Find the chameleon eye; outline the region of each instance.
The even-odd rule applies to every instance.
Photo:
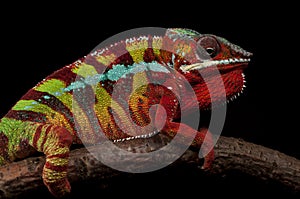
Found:
[[[198,45],[202,47],[210,57],[210,58],[214,58],[219,52],[220,50],[220,46],[218,42],[214,37],[210,36],[204,36],[200,38],[199,38],[198,42],[197,40]]]
[[[215,53],[215,49],[210,47],[209,47],[205,49],[207,53],[211,56]]]

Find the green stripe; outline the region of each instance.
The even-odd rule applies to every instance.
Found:
[[[39,103],[34,100],[21,100],[16,103],[16,105],[11,109],[16,111],[21,110],[25,110],[32,111],[46,115],[47,120],[52,124],[56,124],[57,125],[66,127],[67,129],[71,129],[71,127],[70,125],[64,116],[65,115],[58,113],[60,112],[55,111],[47,105]]]
[[[45,92],[50,94],[54,96],[59,100],[67,107],[71,110],[72,110],[72,95],[64,90],[65,86],[66,88],[65,82],[62,81],[57,79],[50,79],[43,82],[33,89],[37,90],[35,91]]]
[[[18,120],[5,117],[1,119],[0,131],[6,132],[5,133],[5,135],[9,138],[8,147],[8,153],[10,157],[14,157],[14,151],[15,153],[18,149],[21,139],[28,139],[29,143],[32,144],[32,138],[36,131],[38,125],[33,125],[38,123]]]
[[[94,76],[94,75],[98,74],[98,73],[95,68],[94,66],[86,64],[84,64],[80,65],[80,66],[73,69],[72,68],[72,72],[74,72],[74,73],[83,77],[86,78],[90,76]]]

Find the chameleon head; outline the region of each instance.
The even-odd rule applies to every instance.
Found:
[[[221,73],[227,72],[231,70],[237,70],[238,68],[242,69],[246,67],[250,61],[250,57],[252,56],[252,53],[246,51],[240,47],[236,45],[231,43],[227,40],[221,37],[216,36],[207,34],[203,35],[198,34],[200,35],[194,38],[196,40],[198,48],[196,52],[198,57],[199,62],[181,67],[181,70],[185,72],[193,70],[199,70],[213,66],[217,66]]]
[[[227,101],[233,99],[243,91],[245,81],[243,71],[248,65],[252,53],[249,52],[221,37],[209,34],[200,34],[192,30],[184,29],[185,30],[174,29],[169,31],[171,36],[173,32],[181,34],[193,39],[196,43],[196,49],[195,51],[197,59],[194,61],[188,64],[180,66],[180,69],[186,77],[187,79],[192,81],[199,101],[202,108],[209,108],[210,104],[210,100],[205,98],[212,92],[218,93],[218,87],[215,87],[213,91],[208,92],[206,85],[207,81],[213,82],[217,79],[215,75],[221,75],[225,88]],[[219,96],[214,96],[217,101]],[[206,76],[204,82],[203,75]]]

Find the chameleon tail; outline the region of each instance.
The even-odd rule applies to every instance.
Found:
[[[61,197],[65,195],[70,192],[71,188],[69,183],[67,179],[67,173],[69,153],[69,148],[72,142],[72,136],[65,128],[48,124],[45,124],[38,127],[35,135],[33,138],[33,145],[38,151],[42,151],[46,156],[46,162],[44,166],[42,176],[44,183],[52,194],[57,197]]]

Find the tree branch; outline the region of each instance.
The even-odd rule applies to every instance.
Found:
[[[200,169],[201,161],[198,157],[198,152],[189,148],[180,158],[169,166],[177,168],[179,164],[186,164],[191,165],[205,173],[216,175],[223,175],[228,173],[233,170],[237,170],[252,176],[258,177],[263,180],[274,181],[289,189],[296,193],[300,192],[300,161],[277,151],[261,146],[243,141],[239,139],[224,137],[220,137],[215,148],[215,160],[211,169],[206,171]],[[45,161],[45,157],[32,157],[0,167],[0,198],[6,198],[19,196],[29,191],[36,190],[41,187],[44,187],[41,177],[42,168]],[[111,168],[98,161],[90,152],[104,154],[104,158],[108,160],[115,161],[111,155],[118,152],[108,149],[101,149],[100,151],[98,146],[93,146],[88,149],[83,148],[71,150],[68,177],[71,184],[94,179],[109,179],[115,176],[124,175],[124,173]],[[149,152],[160,148],[168,143],[171,139],[165,135],[160,134],[148,139],[139,139],[115,143],[118,147],[136,152]],[[124,159],[134,170],[141,166],[137,164],[129,164],[138,161],[130,157],[124,157]],[[149,161],[148,157],[138,159],[140,161]],[[168,154],[171,156],[177,154]]]

